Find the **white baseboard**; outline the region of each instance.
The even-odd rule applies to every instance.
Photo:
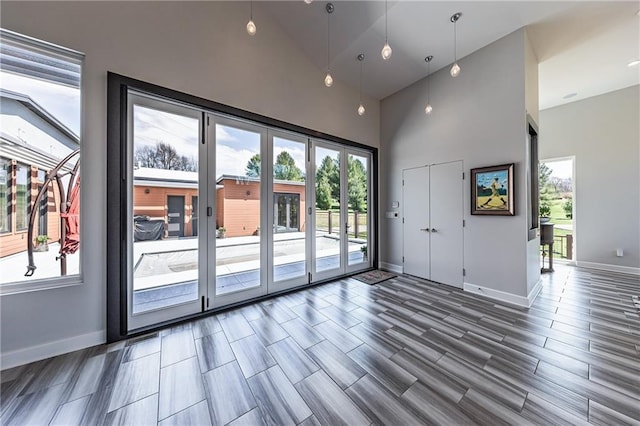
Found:
[[[0,353],[0,369],[4,370],[32,362],[74,351],[101,344],[106,342],[106,331],[95,332],[47,343],[10,352]]]
[[[540,279],[529,293],[527,297],[517,295],[469,283],[464,282],[464,291],[484,296],[498,301],[523,307],[530,307],[533,302],[542,288],[542,283]]]
[[[398,273],[403,273],[403,268],[402,266],[384,262],[380,262],[380,268],[391,272]]]
[[[616,272],[631,274],[636,275],[640,275],[640,268],[623,266],[591,262],[581,261],[577,261],[576,266],[580,267]]]

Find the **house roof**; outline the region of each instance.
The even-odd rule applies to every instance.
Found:
[[[140,186],[172,187],[191,188],[197,188],[198,178],[198,172],[193,172],[151,168],[139,167],[134,169],[134,184]],[[223,188],[223,180],[230,180],[238,182],[260,182],[260,178],[244,176],[223,174],[216,181],[216,188]],[[279,180],[275,179],[274,183],[300,186],[304,186],[306,182]]]
[[[236,175],[231,175],[223,174],[217,179],[216,183],[220,185],[223,180],[234,180],[238,182],[259,182],[262,180],[257,177],[242,176]],[[297,181],[293,181],[274,179],[274,183],[292,185],[300,186],[304,186],[306,182]]]
[[[80,139],[78,135],[76,134],[38,103],[27,95],[1,88],[0,89],[0,97],[14,100],[23,105],[54,128],[61,132],[71,141],[75,142],[76,146],[76,150],[79,147]]]
[[[52,169],[65,157],[79,148],[79,137],[44,108],[27,95],[0,88],[0,115],[2,123],[2,128],[0,132],[0,142],[3,156],[20,162],[37,166],[43,169]],[[70,170],[74,164],[67,164],[62,170]]]

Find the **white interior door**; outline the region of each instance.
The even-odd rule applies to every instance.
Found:
[[[430,250],[429,193],[429,167],[420,167],[403,170],[403,237],[404,273],[427,279],[430,277]]]
[[[438,164],[430,166],[430,208],[431,266],[430,279],[433,281],[461,288],[463,287],[463,197],[462,160],[450,163]]]

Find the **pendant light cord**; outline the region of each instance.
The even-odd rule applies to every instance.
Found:
[[[385,0],[385,43],[388,43],[388,0]]]
[[[360,60],[360,79],[359,90],[359,94],[360,104],[362,104],[362,88],[363,70],[363,60]]]
[[[454,63],[457,62],[457,18],[454,22]]]
[[[253,2],[254,1],[250,1],[250,20],[252,20],[253,3]]]
[[[331,13],[329,13],[327,14],[328,18],[328,22],[327,39],[327,70],[330,71],[330,17]]]
[[[427,62],[428,71],[427,78],[427,104],[431,103],[430,102],[430,62],[431,61]]]

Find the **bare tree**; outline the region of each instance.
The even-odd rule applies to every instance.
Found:
[[[161,141],[156,143],[155,148],[147,145],[136,148],[135,155],[135,160],[138,165],[143,167],[172,170],[189,171],[197,171],[197,161],[192,157],[180,156],[172,145]]]

